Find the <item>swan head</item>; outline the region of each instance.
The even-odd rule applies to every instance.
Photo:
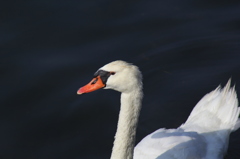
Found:
[[[80,88],[77,92],[77,94],[81,94],[91,92],[102,88],[107,89],[112,89],[120,92],[125,93],[131,92],[137,89],[142,89],[142,75],[137,66],[133,65],[124,61],[118,60],[107,64],[100,68],[95,72],[94,77],[88,84]]]

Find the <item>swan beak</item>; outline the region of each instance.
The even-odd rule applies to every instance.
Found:
[[[105,87],[105,84],[103,83],[101,78],[99,77],[101,76],[96,76],[98,77],[93,78],[88,84],[80,88],[77,92],[78,95],[79,93],[79,95],[84,93],[88,93],[102,88]]]

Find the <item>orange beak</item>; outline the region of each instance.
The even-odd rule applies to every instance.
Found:
[[[78,95],[79,93],[79,95],[84,93],[88,93],[102,88],[105,87],[105,83],[104,85],[100,77],[101,76],[96,76],[98,77],[93,78],[88,84],[80,88],[77,92]]]

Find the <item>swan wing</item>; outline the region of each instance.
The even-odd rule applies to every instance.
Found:
[[[163,128],[156,131],[152,133],[147,136],[135,147],[134,152],[134,159],[184,159],[203,159],[206,153],[206,143],[205,138],[200,135],[196,132],[186,132],[182,129],[168,129],[168,130]]]

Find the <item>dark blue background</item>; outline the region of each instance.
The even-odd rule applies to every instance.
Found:
[[[161,127],[171,128],[177,127],[186,120],[193,107],[201,98],[205,94],[216,88],[220,84],[224,85],[231,76],[238,93],[240,92],[240,0],[217,1],[211,0],[170,0],[166,1],[122,0],[93,0],[87,1],[67,0],[46,0],[38,1],[34,0],[14,1],[10,0],[1,5],[0,26],[0,70],[1,74],[0,79],[1,98],[0,103],[0,159],[7,159],[97,159],[105,159],[110,157],[112,144],[117,122],[119,107],[119,93],[109,90],[102,90],[80,96],[76,96],[77,89],[91,80],[93,73],[101,66],[114,60],[121,59],[138,65],[142,71],[144,78],[144,92],[145,96],[137,134],[137,143],[148,134]],[[227,159],[239,159],[240,129],[231,135],[230,144]]]

